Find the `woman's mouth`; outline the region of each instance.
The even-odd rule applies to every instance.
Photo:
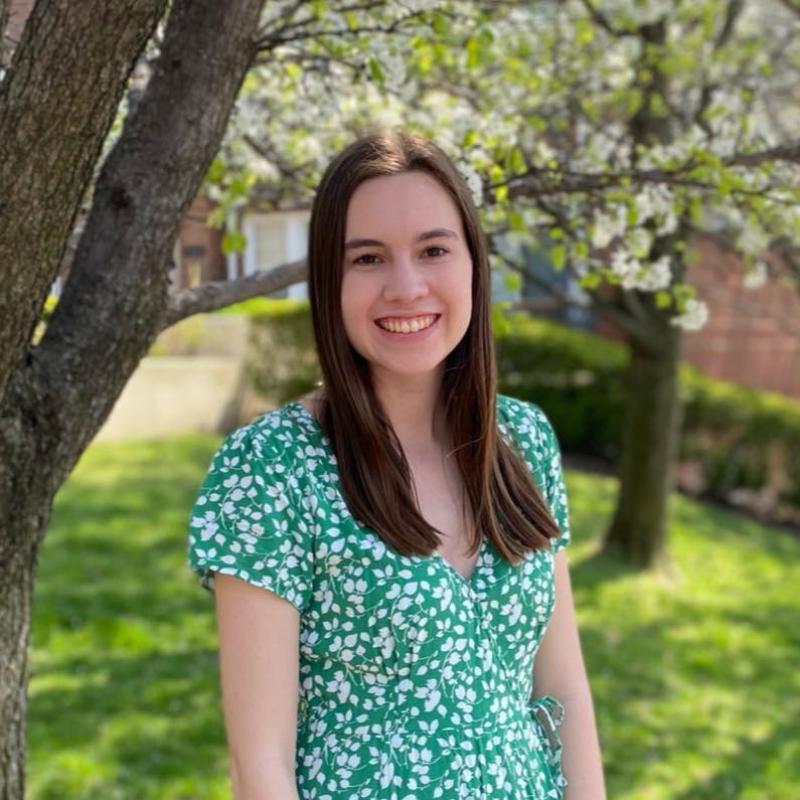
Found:
[[[397,337],[419,338],[418,335],[428,331],[435,327],[442,314],[428,314],[410,318],[397,318],[387,317],[375,320],[375,324],[385,333],[392,336]]]

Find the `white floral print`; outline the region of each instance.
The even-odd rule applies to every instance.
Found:
[[[300,613],[300,682],[296,771],[298,794],[304,800],[423,800],[465,798],[472,800],[560,800],[566,784],[561,768],[561,744],[557,729],[565,710],[555,697],[532,698],[535,656],[554,608],[553,556],[570,540],[569,515],[557,437],[539,406],[500,394],[496,397],[500,435],[521,451],[562,532],[547,548],[528,553],[521,565],[512,566],[484,539],[472,576],[467,580],[441,556],[404,556],[385,544],[374,531],[353,519],[342,496],[335,456],[317,421],[297,400],[267,413],[230,434],[215,453],[190,515],[188,563],[209,592],[217,570],[270,590],[292,603]]]

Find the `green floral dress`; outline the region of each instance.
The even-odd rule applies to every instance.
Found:
[[[563,798],[566,781],[561,770],[561,742],[558,729],[565,707],[551,695],[532,700],[534,658],[554,608],[553,557],[571,538],[558,442],[549,421],[537,405],[498,394],[498,427],[505,440],[519,447],[562,532],[547,548],[530,553],[516,568],[505,561],[486,538],[468,581],[437,552],[430,556],[403,556],[351,516],[342,496],[334,452],[316,420],[297,400],[269,412],[228,435],[214,456],[190,516],[188,558],[203,587],[213,592],[214,570],[271,590],[295,606],[301,614],[296,782],[300,798],[319,800],[418,800]]]

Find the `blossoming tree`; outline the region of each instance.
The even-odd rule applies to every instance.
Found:
[[[800,229],[800,142],[797,138],[800,19],[786,0],[611,0],[532,3],[438,3],[426,31],[409,29],[379,50],[346,51],[330,41],[282,42],[280,68],[252,74],[213,180],[221,203],[220,218],[248,198],[248,187],[306,197],[329,154],[370,121],[407,125],[430,135],[457,158],[481,206],[484,225],[491,236],[547,250],[554,267],[569,271],[582,293],[565,293],[549,283],[546,287],[560,303],[590,303],[624,332],[630,351],[618,502],[605,544],[634,564],[649,565],[666,558],[666,519],[681,417],[677,378],[683,330],[700,330],[708,310],[687,279],[695,236],[708,231],[741,255],[748,285],[757,285],[777,263],[764,257],[770,247],[787,274],[798,276],[795,241]],[[330,8],[331,25],[346,30],[350,19]],[[525,273],[526,265],[508,258],[507,252],[494,258]],[[325,69],[309,76],[306,65],[324,63]],[[241,236],[229,232],[230,247],[242,246]],[[352,80],[367,70],[370,82]]]

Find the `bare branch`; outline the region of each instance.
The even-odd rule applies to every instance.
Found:
[[[531,269],[529,265],[512,259],[504,253],[496,250],[493,254],[509,268],[533,282],[542,289],[548,293],[551,298],[556,302],[559,307],[579,306],[584,307],[586,303],[562,290],[562,289]]]
[[[296,0],[293,4],[287,8],[280,10],[275,16],[271,18],[259,29],[258,34],[259,39],[268,37],[273,31],[277,30],[284,31],[308,23],[313,20],[310,16],[296,22],[293,22],[295,16],[300,9],[307,4],[308,0]]]
[[[410,20],[427,15],[428,11],[414,11],[397,18],[387,25],[365,25],[354,28],[316,29],[311,28],[304,30],[299,24],[287,26],[279,30],[257,39],[258,52],[271,51],[282,45],[303,40],[316,39],[329,36],[334,38],[355,37],[368,33],[403,35],[412,35],[400,29],[402,25]],[[366,3],[361,6],[362,10],[384,5],[382,3]],[[290,29],[298,28],[294,33],[286,33]],[[354,5],[353,9],[360,7]]]
[[[314,166],[314,162],[310,160],[300,164],[292,164],[283,157],[269,141],[266,135],[262,135],[261,139],[257,141],[254,137],[249,134],[244,134],[243,140],[256,154],[276,167],[282,175],[295,181],[300,182],[299,176],[306,170]]]
[[[618,38],[635,35],[632,32],[617,28],[612,25],[606,16],[599,11],[590,0],[581,0],[585,8],[596,25],[600,27],[613,37]]]
[[[208,282],[196,287],[177,291],[170,298],[161,329],[166,329],[182,319],[198,314],[216,310],[253,297],[268,295],[278,290],[305,280],[307,276],[307,266],[306,259],[283,264],[270,270],[259,271],[248,276],[234,280]]]
[[[736,153],[727,159],[723,159],[723,163],[729,166],[746,166],[750,167],[755,166],[771,161],[783,161],[793,163],[800,164],[800,140],[796,141],[790,142],[765,150],[752,153]]]
[[[740,16],[744,6],[743,0],[729,0],[726,10],[724,22],[716,38],[714,46],[715,51],[717,51],[726,45],[729,41],[733,33],[737,21]]]

